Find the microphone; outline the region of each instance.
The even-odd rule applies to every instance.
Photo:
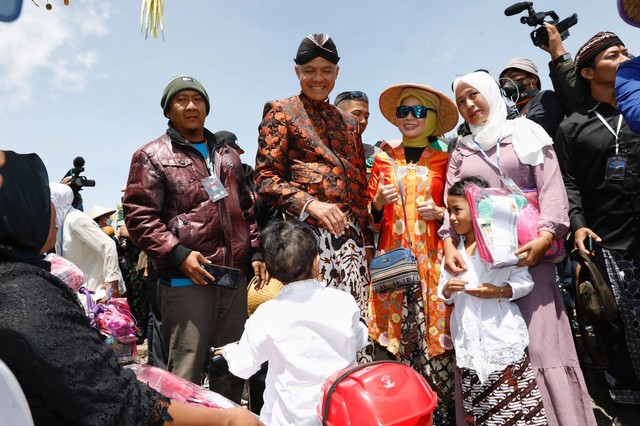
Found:
[[[526,10],[534,4],[531,2],[520,2],[512,5],[506,8],[504,12],[506,16],[510,16],[521,13],[522,11]]]
[[[85,165],[85,161],[83,157],[79,156],[73,160],[73,163],[74,167],[78,169],[83,167]]]

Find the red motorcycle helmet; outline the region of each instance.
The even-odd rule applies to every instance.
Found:
[[[318,416],[324,426],[363,426],[367,425],[384,426],[431,426],[433,421],[433,412],[437,403],[437,396],[421,375],[407,365],[394,361],[378,361],[347,368],[332,375],[323,385],[323,397],[318,409]]]

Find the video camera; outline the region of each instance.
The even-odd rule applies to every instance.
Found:
[[[535,46],[548,45],[549,41],[547,31],[543,24],[546,22],[555,26],[559,32],[563,41],[570,35],[568,29],[573,26],[578,22],[578,17],[576,13],[559,22],[559,17],[555,11],[537,12],[533,9],[533,2],[519,2],[507,7],[504,12],[506,16],[510,16],[518,14],[526,10],[528,11],[528,16],[524,16],[520,18],[520,22],[535,28],[530,34],[532,41]],[[550,20],[544,20],[549,16]]]
[[[74,167],[70,169],[64,177],[64,178],[69,177],[71,178],[69,185],[74,191],[80,191],[84,187],[95,187],[96,183],[95,180],[88,179],[84,176],[81,176],[81,174],[84,170],[85,161],[83,157],[76,157],[73,161],[73,165]]]
[[[95,180],[88,179],[80,174],[85,171],[84,170],[85,161],[83,157],[76,157],[73,161],[73,167],[67,172],[63,178],[63,182],[68,176],[70,179],[68,184],[73,191],[74,197],[72,204],[72,206],[82,211],[83,209],[83,201],[80,192],[83,187],[95,187],[96,183]]]

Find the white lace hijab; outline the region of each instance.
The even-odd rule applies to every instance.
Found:
[[[506,105],[497,84],[490,75],[485,72],[478,71],[470,73],[456,79],[453,84],[454,92],[460,83],[464,82],[478,90],[486,99],[490,108],[488,120],[480,125],[469,125],[472,134],[462,138],[460,142],[469,148],[478,151],[479,149],[475,142],[485,151],[494,147],[498,141],[512,134],[512,143],[517,156],[522,163],[533,166],[541,164],[544,159],[542,152],[543,147],[552,145],[553,141],[542,127],[536,123],[524,117],[520,117],[512,120],[507,120],[507,112]]]

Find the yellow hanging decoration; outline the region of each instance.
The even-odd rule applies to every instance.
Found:
[[[162,0],[142,0],[141,19],[141,32],[145,32],[145,39],[147,39],[150,31],[153,37],[157,39],[158,29],[159,27],[164,41],[163,23],[164,1]]]

